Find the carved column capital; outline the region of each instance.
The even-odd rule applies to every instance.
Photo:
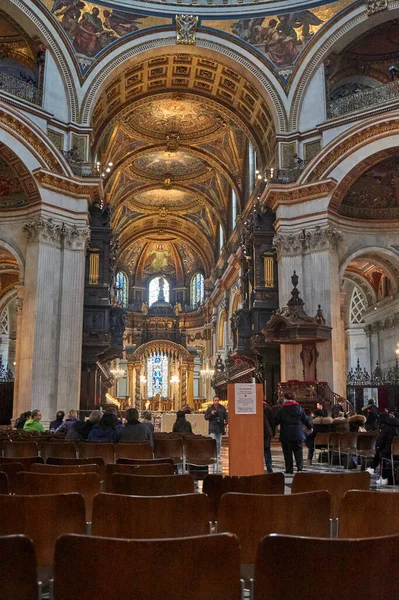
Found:
[[[336,250],[342,238],[341,232],[332,226],[329,225],[324,227],[318,226],[310,230],[302,230],[301,232],[285,234],[281,233],[277,233],[274,237],[273,242],[273,246],[276,250],[279,256],[291,256],[305,254],[311,252],[326,250],[331,249]]]
[[[56,223],[50,218],[37,217],[29,220],[23,227],[23,229],[27,237],[28,242],[33,242],[37,241],[44,244],[54,246],[59,248],[61,244],[62,228],[62,223]]]
[[[385,10],[388,9],[388,0],[367,0],[367,16],[371,16],[377,13]]]
[[[87,227],[80,228],[75,225],[71,226],[64,224],[63,228],[64,242],[64,248],[72,250],[85,250],[88,245],[90,237],[90,229]]]

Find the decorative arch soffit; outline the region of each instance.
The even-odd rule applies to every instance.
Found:
[[[364,121],[347,130],[339,136],[331,141],[303,172],[298,180],[298,184],[311,183],[319,181],[323,181],[330,177],[336,167],[356,151],[380,139],[384,139],[384,148],[398,146],[398,140],[394,138],[399,134],[399,120],[398,115],[394,114],[388,117],[387,115],[375,117]]]
[[[399,274],[399,255],[398,253],[386,248],[376,247],[371,246],[362,248],[350,253],[341,263],[339,268],[340,280],[344,279],[347,268],[352,261],[358,259],[366,259],[372,261],[376,266],[381,268],[385,271],[393,286],[394,290],[398,290]]]
[[[339,12],[330,22],[318,32],[307,46],[300,61],[294,70],[290,85],[291,93],[290,112],[288,118],[288,131],[296,131],[299,127],[299,118],[301,106],[307,87],[315,72],[322,62],[343,37],[347,36],[346,46],[360,33],[365,33],[365,29],[358,30],[365,22],[371,25],[366,29],[371,29],[380,23],[397,18],[399,14],[399,0],[389,2],[386,10],[379,12],[371,17],[367,13],[367,3],[358,3],[350,5],[344,10]]]
[[[137,348],[131,356],[136,360],[140,360],[148,355],[155,349],[162,351],[176,353],[180,355],[183,359],[188,360],[192,358],[188,350],[179,344],[166,340],[154,340],[141,345]]]
[[[15,208],[37,203],[41,200],[40,194],[35,180],[30,172],[22,161],[13,150],[0,141],[0,162],[3,163],[3,168],[7,169],[11,177],[18,180],[18,185],[13,185],[13,192],[5,190],[0,196],[0,208]]]
[[[142,62],[149,60],[146,56],[153,56],[153,51],[157,50],[169,55],[187,54],[191,55],[205,51],[210,60],[217,61],[228,69],[238,65],[241,72],[244,71],[256,93],[263,101],[267,107],[267,112],[277,130],[284,133],[287,129],[287,117],[284,102],[284,88],[268,65],[261,61],[257,55],[255,60],[250,56],[243,55],[249,53],[246,46],[241,47],[236,38],[230,39],[226,42],[210,31],[208,34],[198,33],[195,46],[176,46],[175,30],[165,32],[164,36],[145,35],[148,39],[144,41],[135,39],[124,42],[120,48],[111,48],[115,56],[110,56],[111,52],[105,54],[97,64],[83,86],[86,90],[81,109],[81,123],[91,125],[92,115],[98,103],[102,89],[110,84],[109,78],[118,70],[123,69],[126,62],[132,59]],[[179,87],[180,92],[187,91]],[[245,75],[241,75],[242,79],[246,80]],[[237,49],[231,46],[233,42]]]
[[[377,301],[377,297],[375,291],[372,286],[370,282],[364,276],[352,271],[345,270],[343,278],[343,284],[345,280],[349,282],[353,285],[359,287],[364,294],[367,300],[369,307]]]
[[[54,18],[46,7],[39,2],[35,2],[35,11],[22,0],[10,0],[8,1],[24,14],[40,33],[46,44],[53,54],[62,74],[69,101],[70,113],[70,117],[71,121],[79,122],[79,102],[75,83],[77,75],[79,81],[81,79],[79,67],[71,48],[66,34],[63,30],[59,22]],[[62,41],[60,45],[58,39]]]

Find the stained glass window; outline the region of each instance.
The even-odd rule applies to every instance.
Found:
[[[116,273],[116,293],[117,299],[119,303],[122,307],[126,308],[128,303],[128,279],[125,273],[120,271]]]
[[[196,306],[203,303],[204,299],[204,277],[202,273],[198,273],[193,276],[191,283],[191,302],[190,302],[192,306]]]
[[[236,194],[234,190],[231,190],[231,197],[232,209],[231,213],[232,217],[232,229],[234,229],[236,225],[237,213],[237,198]]]
[[[154,353],[149,356],[147,360],[147,374],[148,396],[153,397],[158,394],[164,397],[168,397],[168,356],[160,353]]]
[[[354,324],[363,323],[363,315],[367,308],[367,304],[363,295],[356,286],[354,287],[351,300],[350,311],[350,322]]]
[[[154,278],[150,281],[149,288],[149,307],[158,300],[159,293],[160,287],[160,283],[161,277],[159,276]],[[163,288],[165,301],[169,303],[170,291],[169,283],[164,277],[163,279],[164,284]]]

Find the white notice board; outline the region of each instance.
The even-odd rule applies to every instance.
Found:
[[[235,384],[235,414],[256,414],[256,384],[248,383],[244,383],[240,384]]]

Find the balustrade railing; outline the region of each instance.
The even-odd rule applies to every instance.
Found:
[[[335,118],[354,111],[362,109],[369,106],[375,105],[394,100],[399,100],[399,79],[391,82],[371,89],[364,90],[346,97],[336,99],[328,103],[327,108],[327,112],[328,118]]]
[[[88,163],[81,160],[76,156],[75,152],[70,150],[68,151],[62,151],[73,172],[76,176],[81,177],[100,177],[100,173],[98,165],[93,163]]]
[[[41,90],[33,85],[28,83],[8,74],[0,73],[0,91],[4,91],[17,97],[28,101],[39,106],[42,104],[42,90]]]

